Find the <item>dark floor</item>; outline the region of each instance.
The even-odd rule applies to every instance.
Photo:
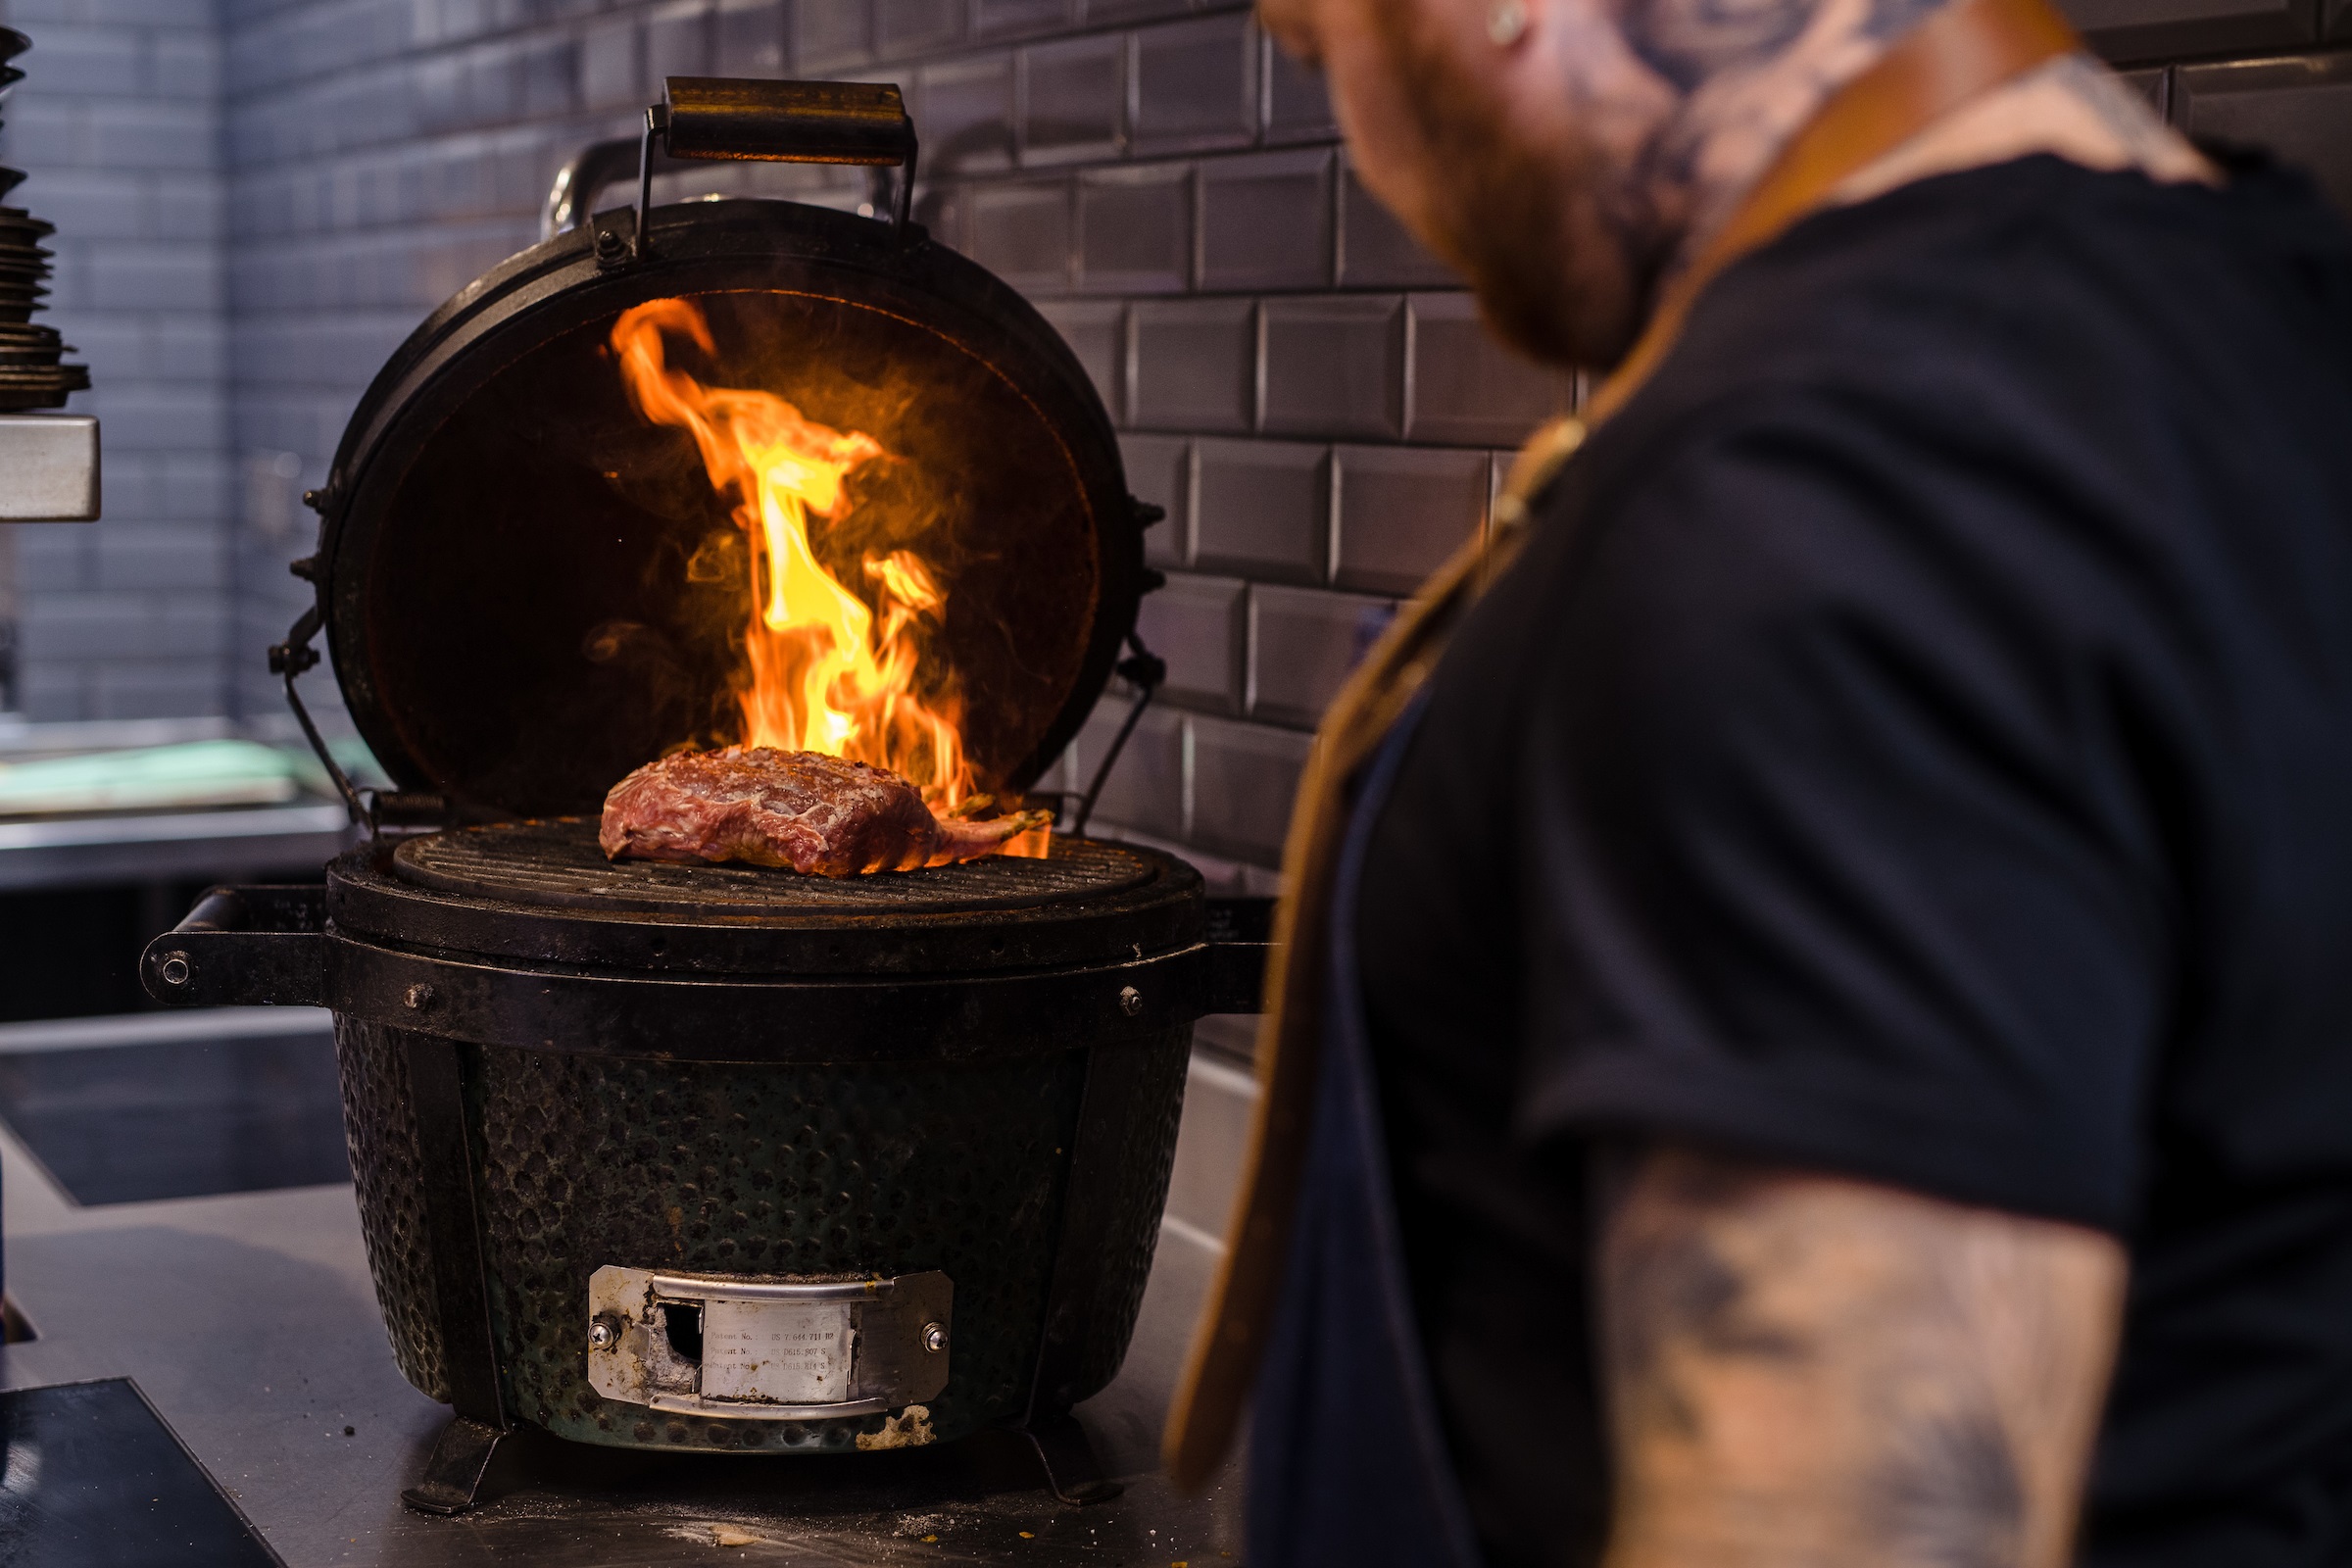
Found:
[[[126,1378],[0,1392],[0,1563],[55,1568],[151,1568],[165,1563],[186,1568],[271,1568],[279,1562]]]
[[[203,1039],[0,1054],[0,1115],[77,1202],[85,1206],[349,1182],[332,1038],[323,1027],[316,1033],[249,1038]]]

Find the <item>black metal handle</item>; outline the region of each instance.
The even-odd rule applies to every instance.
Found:
[[[324,888],[317,885],[218,886],[208,889],[174,929],[152,940],[141,957],[142,986],[156,1001],[174,1005],[199,1006],[238,1004],[323,1005]]]
[[[661,126],[668,155],[682,159],[765,160],[872,166],[912,166],[917,142],[899,88],[893,84],[682,76],[665,78]]]
[[[672,76],[664,80],[664,102],[647,109],[640,144],[634,240],[628,259],[647,258],[652,176],[657,165],[656,143],[671,159],[782,161],[902,168],[891,216],[895,234],[903,241],[907,234],[919,144],[896,84]],[[575,213],[585,213],[594,193],[579,187],[566,192]],[[599,250],[599,258],[609,266],[622,258]],[[583,165],[598,149],[591,149],[574,166]]]

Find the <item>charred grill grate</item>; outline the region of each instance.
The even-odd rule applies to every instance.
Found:
[[[393,852],[393,870],[402,880],[436,891],[527,905],[669,914],[922,914],[1020,908],[1091,898],[1135,888],[1157,873],[1152,861],[1117,845],[1056,836],[1047,858],[991,858],[963,864],[850,878],[828,878],[738,864],[688,864],[643,860],[608,861],[596,844],[595,822],[567,817],[458,829],[410,840]]]

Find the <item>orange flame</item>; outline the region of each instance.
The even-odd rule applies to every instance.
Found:
[[[712,487],[736,497],[735,519],[751,538],[753,564],[747,642],[748,680],[739,693],[745,744],[840,756],[889,768],[913,781],[936,811],[950,811],[975,792],[959,735],[960,705],[948,678],[919,680],[923,621],[939,617],[947,599],[925,562],[905,548],[862,560],[872,604],[835,578],[810,548],[809,516],[840,522],[849,514],[845,480],[858,466],[887,454],[869,434],[838,431],[808,419],[790,402],[757,389],[709,388],[665,364],[663,332],[674,331],[713,354],[714,344],[700,309],[674,297],[640,304],[620,316],[611,339],[635,405],[653,423],[682,426],[694,434]],[[1024,834],[1016,853],[1045,854],[1041,834]]]

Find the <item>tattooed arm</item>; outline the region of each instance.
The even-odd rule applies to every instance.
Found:
[[[2070,1559],[2078,1500],[2117,1339],[2126,1263],[2113,1239],[2070,1226],[1957,1205],[1861,1182],[1809,1175],[1668,1145],[1633,1158],[1604,1223],[1600,1278],[1604,1360],[1616,1467],[1616,1516],[1605,1568],[2056,1568]]]

